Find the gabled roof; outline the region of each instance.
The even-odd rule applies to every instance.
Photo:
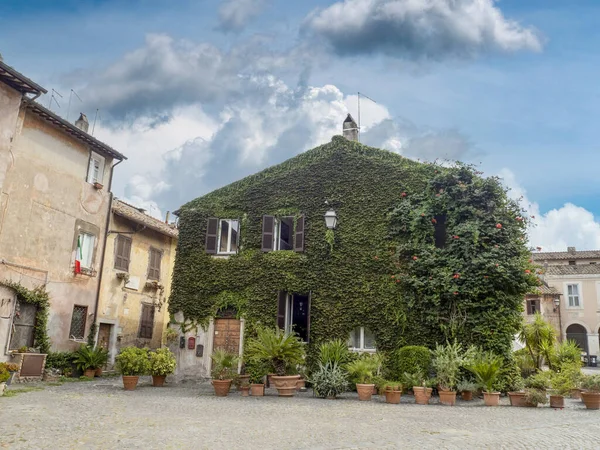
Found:
[[[46,89],[31,80],[10,66],[1,61],[0,62],[0,81],[1,81],[23,94],[30,94],[39,95],[47,93]]]
[[[532,254],[535,261],[567,260],[590,259],[600,259],[600,250],[586,250],[582,251],[577,251],[555,252],[538,252]]]
[[[120,160],[127,160],[125,156],[106,144],[96,139],[84,131],[59,116],[35,101],[29,101],[27,105],[28,110],[74,137],[82,143],[90,147],[99,153]]]
[[[527,295],[545,295],[558,296],[563,295],[557,289],[548,285],[546,281],[542,280],[540,281],[542,282],[541,286],[536,287],[531,290]]]
[[[133,206],[115,198],[112,204],[112,212],[116,215],[120,216],[170,237],[177,238],[179,233],[178,229],[162,221],[148,215],[144,213],[142,209]]]
[[[600,265],[596,264],[581,264],[579,265],[550,265],[544,269],[546,275],[592,275],[596,274],[600,275]]]

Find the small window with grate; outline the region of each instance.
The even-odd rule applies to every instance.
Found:
[[[160,281],[160,272],[162,253],[161,251],[154,248],[150,248],[149,258],[148,279],[153,280]]]
[[[139,331],[139,338],[152,339],[154,323],[154,308],[152,305],[144,304],[143,303]]]
[[[123,235],[118,235],[115,241],[115,257],[114,268],[123,271],[128,272],[131,251],[132,239]]]
[[[87,315],[87,306],[74,305],[69,335],[70,339],[80,340],[84,339],[86,323]]]
[[[540,303],[540,299],[528,299],[527,302],[527,314],[529,315],[533,315],[537,313],[541,313]]]

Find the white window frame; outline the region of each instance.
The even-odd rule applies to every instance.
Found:
[[[98,183],[103,184],[104,175],[105,159],[104,157],[94,152],[91,152],[90,157],[87,176],[87,182],[91,184]]]
[[[80,261],[81,268],[88,269],[93,269],[93,260],[96,236],[90,233],[84,232],[79,232],[78,236],[78,240],[81,244],[82,253],[80,259],[79,250],[80,249],[76,249],[76,255],[75,259]],[[88,258],[83,258],[84,238],[86,236],[92,239],[91,240],[89,251],[89,254]]]
[[[564,284],[565,304],[566,309],[583,309],[582,282],[567,282]],[[577,291],[577,295],[569,294],[569,286],[576,286]],[[571,306],[571,297],[577,297],[578,302],[578,306]]]
[[[239,251],[240,230],[241,228],[239,219],[219,219],[217,233],[217,255],[227,255],[236,254],[238,250],[234,251],[231,251],[231,239],[233,227],[232,228],[232,223],[237,223],[237,227],[236,246]],[[228,234],[227,238],[228,242],[226,251],[221,251],[221,236],[222,222],[228,222],[229,225],[228,230]]]
[[[376,353],[376,347],[372,348],[365,348],[365,327],[362,326],[357,328],[360,328],[360,332],[359,347],[355,347],[351,345],[352,335],[356,329],[353,329],[349,338],[348,343],[349,350],[353,352],[361,352]]]

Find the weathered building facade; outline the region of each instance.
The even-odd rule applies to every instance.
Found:
[[[0,281],[15,282],[30,290],[43,284],[50,295],[48,330],[52,350],[72,350],[84,341],[95,318],[106,229],[111,200],[110,186],[115,165],[125,159],[123,155],[88,134],[86,117],[81,116],[76,126],[58,116],[29,97],[44,93],[43,89],[0,61]],[[3,289],[2,308],[0,323],[0,360],[6,359],[9,351],[19,347],[32,345],[35,314],[28,305],[20,304],[8,289]]]
[[[150,216],[143,211],[115,198],[112,204],[112,212],[108,231],[98,312],[98,343],[109,351],[111,364],[121,347],[133,345],[141,347],[158,348],[164,342],[163,333],[169,318],[166,302],[170,294],[172,271],[174,262],[178,231],[175,227]]]

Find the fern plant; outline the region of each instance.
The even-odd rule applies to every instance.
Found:
[[[502,362],[499,357],[490,352],[482,352],[466,367],[475,377],[477,382],[489,393],[494,392],[493,388],[501,369]]]

